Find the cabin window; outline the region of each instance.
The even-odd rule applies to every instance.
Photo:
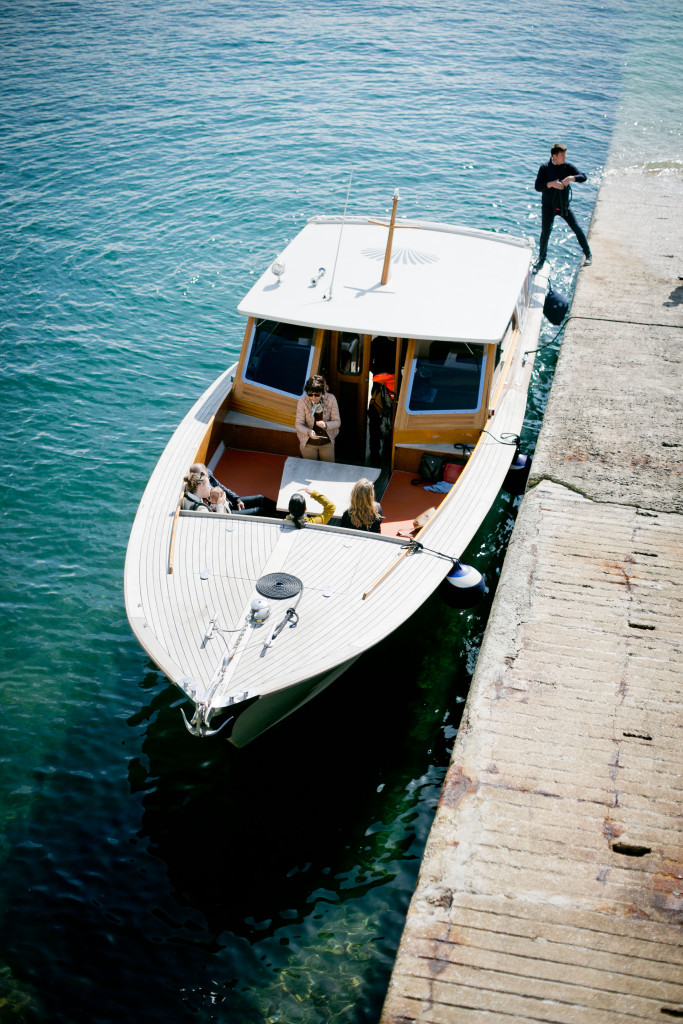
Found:
[[[303,391],[305,382],[310,373],[314,348],[314,328],[262,320],[256,322],[250,343],[244,375],[245,380],[271,390],[298,397]]]
[[[358,334],[340,333],[338,340],[338,364],[337,369],[340,374],[357,376],[361,373],[362,365],[362,339]]]
[[[459,342],[429,341],[418,341],[416,349],[416,356],[412,363],[407,402],[407,408],[410,413],[473,413],[481,407],[486,357],[484,346]]]

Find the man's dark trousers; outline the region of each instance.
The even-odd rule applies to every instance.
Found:
[[[550,204],[542,203],[542,224],[539,245],[539,251],[538,264],[541,265],[546,259],[548,242],[555,216],[563,217],[575,234],[580,245],[586,257],[590,256],[590,250],[586,237],[570,209],[566,215],[555,211]]]

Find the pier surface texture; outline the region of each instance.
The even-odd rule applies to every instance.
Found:
[[[683,622],[681,363],[683,348],[683,182],[678,175],[608,173],[601,187],[590,232],[594,266],[581,270],[526,494],[514,530],[384,1006],[382,1024],[419,1022],[610,1024],[683,1018],[683,896],[681,767],[683,756],[681,701]]]

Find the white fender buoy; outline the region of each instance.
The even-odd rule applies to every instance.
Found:
[[[458,562],[443,580],[440,586],[441,596],[450,607],[463,609],[473,607],[479,603],[486,592],[486,586],[484,578],[474,567]]]

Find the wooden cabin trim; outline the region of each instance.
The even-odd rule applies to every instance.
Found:
[[[297,405],[300,395],[292,396],[279,393],[253,383],[245,379],[244,374],[249,343],[255,322],[255,317],[249,317],[243,339],[242,348],[235,372],[234,383],[229,403],[226,409],[226,420],[228,411],[232,411],[288,427],[294,427]],[[313,353],[310,374],[318,373],[321,359],[324,333],[323,329],[316,329],[313,334]]]
[[[314,349],[310,372],[311,376],[322,372],[321,369],[321,364],[324,354],[324,341],[326,332],[324,328],[316,328],[313,337],[313,343]],[[302,386],[302,394],[303,392],[303,384]]]
[[[410,369],[415,358],[417,343],[416,339],[409,339],[394,422],[393,439],[395,445],[449,443],[453,443],[456,436],[465,432],[478,431],[484,428],[488,419],[488,399],[493,373],[493,359],[496,345],[486,345],[486,362],[480,407],[476,412],[456,414],[447,412],[429,413],[409,413],[406,407],[406,403],[410,377]]]
[[[395,446],[419,445],[444,443],[451,444],[464,433],[479,432],[487,423],[487,413],[484,409],[484,416],[478,415],[476,419],[470,416],[458,417],[458,423],[449,422],[445,423],[441,421],[423,429],[414,428],[401,430],[394,429],[393,441]]]
[[[421,459],[423,453],[430,453],[440,455],[452,460],[463,458],[463,451],[460,446],[474,447],[482,435],[480,430],[458,435],[457,440],[437,443],[409,445],[398,445],[394,447],[392,470],[407,472],[417,475]]]
[[[285,426],[294,425],[298,400],[264,390],[253,385],[245,385],[242,380],[241,394],[234,397],[230,404],[230,410],[236,412],[259,419],[268,421]],[[268,404],[265,404],[266,395]]]
[[[189,465],[196,463],[206,464],[208,461],[207,455],[211,448],[211,439],[213,430],[216,423],[215,413],[208,421],[205,432],[200,443],[195,452],[194,457]]]
[[[276,424],[271,427],[257,427],[241,424],[229,424],[223,424],[221,439],[227,448],[236,448],[249,451],[266,452],[274,454],[297,457],[301,455],[299,439],[293,428],[291,432]]]
[[[229,410],[221,421],[226,427],[242,427],[246,428],[274,430],[284,433],[296,434],[296,429],[293,422],[284,424],[278,423],[270,420],[241,413],[235,410]]]
[[[327,377],[331,387],[339,381],[345,381],[362,385],[364,381],[367,388],[370,369],[372,335],[363,333],[353,332],[329,331],[329,335],[330,347],[330,368]],[[356,374],[344,373],[338,369],[339,341],[341,335],[355,333],[362,343],[362,360],[360,372]]]
[[[372,335],[361,332],[326,331],[324,333],[322,356],[327,358],[325,376],[330,392],[336,396],[342,421],[342,430],[338,444],[338,456],[356,463],[364,462],[366,446]],[[339,370],[341,340],[344,335],[358,337],[361,350],[358,373],[347,373]]]
[[[233,398],[235,390],[238,388],[238,383],[243,381],[243,372],[248,346],[247,344],[254,326],[255,318],[249,317],[246,324],[238,361],[235,373],[235,378],[233,386]]]

